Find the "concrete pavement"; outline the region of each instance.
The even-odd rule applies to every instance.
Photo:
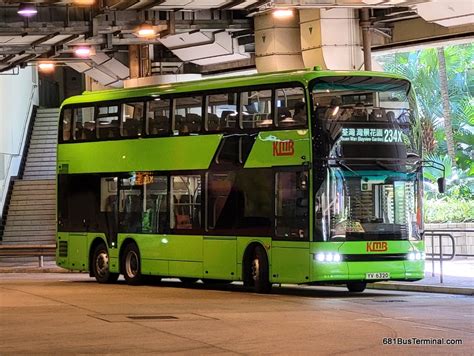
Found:
[[[103,285],[96,283],[85,274],[69,273],[46,273],[24,274],[0,274],[0,354],[20,353],[33,354],[117,353],[180,354],[359,354],[367,353],[404,354],[424,353],[435,354],[470,354],[473,348],[473,315],[474,301],[473,297],[370,290],[360,294],[349,294],[343,288],[325,287],[277,287],[272,295],[261,295],[244,292],[240,285],[210,288],[200,283],[185,289],[180,282],[169,281],[155,285],[129,286],[123,282],[113,285]],[[406,343],[435,342],[462,342],[462,345],[410,345]]]

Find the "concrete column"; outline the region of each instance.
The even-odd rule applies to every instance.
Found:
[[[319,66],[324,69],[337,70],[356,70],[362,67],[363,59],[360,41],[360,33],[359,22],[354,9],[346,8],[326,9],[308,9],[299,11],[302,55],[305,67]]]
[[[300,35],[299,20],[298,13],[295,9],[294,16],[287,18],[274,18],[271,11],[254,17],[255,33],[256,66],[258,72],[269,72],[304,68],[301,52]]]
[[[363,50],[364,58],[364,68],[368,71],[372,70],[371,49],[371,34],[370,30],[371,24],[369,14],[369,8],[362,8],[360,11],[360,25],[362,29]]]

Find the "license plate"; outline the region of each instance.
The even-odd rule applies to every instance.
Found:
[[[390,277],[390,273],[388,272],[378,272],[376,273],[366,273],[366,279],[371,280],[385,279],[389,279]]]

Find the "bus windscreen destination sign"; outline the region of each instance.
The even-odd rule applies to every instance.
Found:
[[[389,143],[403,143],[402,134],[401,130],[397,129],[365,128],[343,128],[342,131],[341,141],[346,142],[366,142]]]

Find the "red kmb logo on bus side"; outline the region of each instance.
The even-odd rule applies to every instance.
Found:
[[[273,156],[293,156],[294,154],[294,141],[292,140],[287,140],[283,141],[273,142]]]
[[[374,241],[372,242],[367,242],[366,249],[367,252],[383,252],[388,250],[388,246],[387,242],[380,242]]]

